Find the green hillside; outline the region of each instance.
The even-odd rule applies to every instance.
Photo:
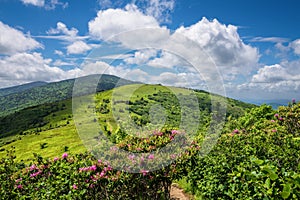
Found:
[[[121,134],[120,125],[123,118],[120,115],[118,120],[112,113],[113,109],[117,112],[127,114],[122,111],[128,110],[133,121],[137,125],[154,129],[154,126],[151,127],[149,112],[150,107],[154,105],[161,105],[167,112],[166,122],[164,128],[170,127],[174,128],[180,124],[180,107],[176,98],[178,98],[171,93],[175,92],[184,99],[186,105],[190,104],[188,95],[192,92],[198,99],[200,113],[199,122],[201,125],[198,131],[205,132],[210,120],[210,114],[211,104],[210,100],[211,96],[207,93],[203,91],[191,91],[186,89],[176,88],[172,88],[173,91],[166,87],[159,85],[139,85],[138,84],[119,87],[113,90],[103,91],[94,96],[97,116],[95,120],[99,122],[101,128],[110,139],[114,142],[119,142],[126,136]],[[74,148],[78,150],[83,148],[82,144],[78,135],[75,130],[75,126],[72,117],[72,103],[70,99],[63,101],[45,104],[28,108],[0,118],[0,147],[3,155],[11,146],[15,146],[18,153],[17,158],[28,159],[32,154],[28,152],[29,144],[37,144],[30,147],[30,152],[38,152],[47,157],[52,155],[55,151],[59,152],[64,150],[65,145],[69,147],[71,151]],[[248,109],[255,106],[227,98],[223,98],[227,103],[227,117],[234,118],[242,115]],[[128,102],[124,101],[124,96],[119,96],[115,97],[118,91],[124,94],[132,94]],[[58,142],[67,133],[69,138]],[[87,108],[85,104],[82,108],[86,113]],[[42,146],[45,143],[47,143],[43,149]],[[93,122],[94,118],[89,121]],[[125,131],[130,132],[130,130]]]
[[[10,94],[22,92],[29,89],[37,87],[46,85],[48,83],[44,82],[33,82],[31,83],[25,84],[17,86],[15,86],[7,88],[0,89],[0,96],[6,96]]]
[[[23,86],[19,86],[0,90],[0,116],[4,116],[11,113],[30,107],[39,105],[63,100],[68,99],[72,97],[73,88],[75,79],[71,79],[58,82],[49,83],[45,85],[36,84],[32,84]],[[117,84],[119,86],[136,83],[135,82],[127,80],[111,75],[107,75],[103,74],[96,90],[97,92],[107,90],[114,88]],[[81,84],[82,84],[86,91],[82,91],[82,94],[89,90],[89,85],[90,81],[98,81],[101,75],[89,75],[91,76],[81,77],[76,80]],[[2,97],[1,93],[6,95]]]

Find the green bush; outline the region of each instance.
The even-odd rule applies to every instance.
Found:
[[[64,153],[61,157],[57,157],[53,159],[45,159],[38,155],[35,155],[35,159],[30,163],[15,162],[14,149],[8,152],[8,156],[0,161],[0,195],[1,199],[102,199],[170,199],[170,188],[173,180],[182,178],[186,173],[184,164],[198,148],[194,143],[173,163],[154,171],[149,171],[141,169],[138,173],[129,173],[124,170],[130,166],[124,166],[123,170],[112,169],[112,164],[105,161],[98,160],[89,153],[71,155]],[[154,133],[149,143],[143,139],[128,136],[118,147],[132,152],[139,151],[143,157],[142,152],[154,150],[159,148],[167,144],[176,137],[182,138],[178,131],[167,131],[158,135]],[[150,166],[156,162],[154,157],[151,153],[148,158],[132,158],[140,163],[133,163],[131,167],[141,167],[148,163]],[[109,154],[114,156],[115,148],[112,148]],[[116,158],[115,162],[123,162]]]
[[[203,157],[195,156],[190,160],[188,178],[192,186],[194,193],[205,199],[300,199],[300,152],[299,124],[300,104],[293,103],[286,107],[279,107],[278,113],[269,106],[265,105],[252,109],[243,116],[236,120],[230,120],[226,125],[224,129],[223,134],[214,148],[207,156]]]

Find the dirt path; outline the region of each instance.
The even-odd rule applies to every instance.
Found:
[[[171,189],[171,193],[170,191],[171,196],[171,200],[189,200],[193,199],[192,196],[184,193],[183,189],[179,188],[177,184],[172,184]]]

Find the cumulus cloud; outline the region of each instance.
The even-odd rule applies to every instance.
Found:
[[[73,42],[78,40],[82,40],[88,38],[87,36],[78,36],[78,29],[77,29],[73,27],[69,29],[63,22],[58,22],[56,26],[56,28],[50,28],[47,32],[48,35],[46,36],[35,36],[40,38],[57,39],[62,40],[70,42]]]
[[[134,30],[138,29],[149,28],[160,28],[158,23],[155,18],[151,16],[147,16],[140,12],[136,6],[132,4],[128,4],[124,9],[110,9],[98,12],[96,18],[89,22],[89,32],[91,36],[97,39],[103,40],[107,40],[120,33]]]
[[[11,27],[7,25],[0,21],[0,30],[1,34],[0,43],[0,54],[10,55],[16,53],[20,52],[24,52],[43,47],[40,43],[30,37],[30,35],[26,35],[22,33],[22,32]]]
[[[67,45],[66,49],[68,54],[82,54],[91,49],[93,48],[91,47],[96,47],[97,45],[88,44],[82,40],[84,40],[90,37],[88,36],[79,36],[78,34],[79,30],[73,27],[71,28],[66,27],[68,26],[62,22],[58,22],[56,26],[56,28],[50,28],[47,32],[48,36],[38,36],[36,37],[51,39],[56,39],[64,41]],[[58,55],[63,55],[62,52],[56,51],[54,52]]]
[[[1,77],[5,77],[4,80],[11,80],[11,85],[16,81],[22,82],[41,81],[51,81],[60,80],[68,77],[62,69],[55,67],[50,67],[51,59],[44,59],[40,53],[18,53],[11,56],[4,57],[0,62],[1,73],[0,74]]]
[[[276,65],[265,66],[262,68],[258,70],[257,74],[254,75],[251,82],[258,83],[274,83],[287,80],[291,80],[293,77],[292,75],[288,73],[287,69],[278,64],[274,64]]]
[[[72,45],[67,46],[67,53],[70,54],[82,54],[86,52],[92,48],[92,47],[85,43],[86,42],[81,41],[77,41],[71,44]]]
[[[300,81],[300,67],[299,69],[300,60],[290,62],[286,61],[277,64],[271,65],[267,65],[258,70],[257,73],[253,75],[249,82],[241,84],[237,86],[232,85],[232,88],[236,88],[237,96],[244,95],[244,97],[251,96],[251,94],[255,94],[256,98],[261,98],[261,99],[265,98],[269,99],[274,98],[280,98],[282,99],[299,97]]]
[[[36,81],[57,81],[75,77],[79,70],[78,69],[74,69],[67,71],[62,70],[58,67],[51,66],[52,60],[43,58],[43,56],[39,53],[17,53],[11,56],[7,56],[1,59],[0,60],[0,66],[1,70],[0,75],[0,87],[6,87],[24,83]]]
[[[189,27],[181,27],[176,30],[176,33],[179,33],[192,40],[199,44],[212,58],[218,67],[221,69],[222,73],[226,73],[230,69],[237,68],[236,72],[247,72],[251,71],[255,66],[256,68],[259,58],[259,53],[257,49],[251,46],[244,43],[239,36],[236,26],[230,25],[226,26],[215,19],[210,21],[203,17],[201,21]]]

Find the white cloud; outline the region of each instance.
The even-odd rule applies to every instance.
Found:
[[[0,66],[1,70],[0,75],[0,88],[12,86],[26,83],[36,81],[43,81],[50,82],[63,80],[77,77],[78,73],[79,75],[82,70],[78,68],[72,69],[66,71],[56,66],[68,65],[68,63],[61,61],[55,61],[52,65],[52,60],[43,58],[40,53],[18,53],[11,56],[7,56],[0,59]]]
[[[42,45],[38,42],[30,37],[30,35],[25,35],[20,31],[13,28],[5,24],[0,21],[0,31],[1,35],[0,40],[0,54],[4,54],[8,55],[20,52],[30,51],[31,50],[39,48],[42,48]]]
[[[112,4],[111,0],[98,0],[99,6],[100,4],[101,9],[106,9],[111,7],[113,3]]]
[[[244,43],[239,36],[236,26],[231,25],[225,26],[227,25],[222,24],[215,19],[211,21],[208,20],[204,17],[201,21],[189,27],[181,27],[176,30],[176,33],[182,34],[186,37],[198,43],[208,54],[214,61],[219,68],[220,68],[221,72],[225,74],[232,69],[235,68],[236,73],[249,72],[255,67],[256,67],[259,59],[259,54],[257,49],[251,46]]]
[[[91,49],[91,46],[90,46],[84,42],[82,41],[77,41],[71,44],[72,45],[67,46],[67,53],[70,54],[82,54],[86,52]]]
[[[155,59],[149,61],[147,64],[148,65],[152,67],[159,68],[168,68],[172,69],[172,68],[180,66],[182,67],[188,65],[185,61],[181,58],[180,57],[168,52],[164,51],[162,51],[160,55],[160,57],[156,57]]]
[[[68,28],[64,23],[60,22],[58,22],[56,26],[56,28],[52,28],[47,31],[47,34],[52,35],[56,35],[54,36],[40,36],[38,37],[48,38],[59,39],[69,41],[77,41],[75,40],[82,39],[79,35],[78,37],[78,31],[77,29],[73,27],[69,29]]]
[[[248,97],[252,97],[254,99],[289,99],[297,97],[300,98],[299,92],[300,86],[300,67],[299,69],[300,60],[297,61],[289,62],[286,61],[279,64],[270,65],[265,66],[258,70],[256,74],[253,75],[250,81],[236,86],[234,85],[231,86],[232,93],[235,93],[235,96],[244,98]]]
[[[84,63],[82,68],[78,74],[78,76],[83,76],[91,74],[108,74],[115,75],[120,77],[124,77],[127,73],[131,71],[130,69],[127,69],[123,66],[112,66],[103,61],[89,62],[89,61]]]
[[[59,0],[52,0],[48,3],[50,4],[46,4],[45,9],[50,10],[55,9],[57,5],[58,6],[62,6],[63,9],[67,8],[69,4],[67,3],[69,2],[62,3],[64,2],[60,2]]]
[[[121,9],[110,9],[98,12],[96,18],[89,22],[89,31],[92,36],[97,39],[103,40],[107,40],[113,36],[123,32],[144,28],[159,28],[159,25],[155,18],[151,16],[147,16],[140,12],[135,5],[131,4],[126,6],[125,10]]]
[[[296,39],[298,40],[293,41],[290,45],[294,51],[295,54],[300,55],[300,39]]]
[[[170,13],[174,10],[175,4],[175,0],[147,0],[143,2],[145,2],[145,6],[144,11],[146,15],[149,15],[154,17],[160,22],[170,22]]]
[[[72,62],[66,62],[59,59],[57,61],[56,59],[54,63],[53,61],[53,66],[59,67],[62,66],[73,66],[76,64]]]
[[[256,37],[252,39],[249,41],[254,42],[264,42],[279,43],[284,43],[290,41],[286,38],[276,37]]]
[[[157,50],[151,49],[148,49],[144,50],[136,51],[133,56],[125,59],[124,61],[128,64],[135,64],[140,65],[144,64],[148,62],[150,58],[155,57],[157,54]]]
[[[20,0],[26,5],[30,4],[34,6],[43,7],[45,4],[45,0]]]
[[[27,5],[31,5],[39,7],[43,7],[47,10],[51,10],[56,8],[57,5],[62,6],[63,10],[64,9],[68,7],[68,2],[63,3],[58,0],[50,0],[46,2],[45,0],[20,0],[23,4]]]
[[[278,64],[274,64],[276,65],[266,66],[264,66],[264,67],[258,70],[257,74],[255,74],[252,78],[251,82],[256,83],[274,83],[278,82],[291,80],[293,79],[293,75],[289,74],[286,68],[285,68]]]
[[[3,79],[9,79],[13,83],[16,81],[30,82],[31,81],[49,81],[58,80],[64,78],[64,71],[59,68],[54,67],[50,67],[51,59],[44,59],[40,53],[18,53],[11,56],[7,56],[0,60],[1,75],[0,76],[7,77]]]
[[[54,54],[61,56],[65,55],[64,54],[63,52],[58,50],[54,50]]]

